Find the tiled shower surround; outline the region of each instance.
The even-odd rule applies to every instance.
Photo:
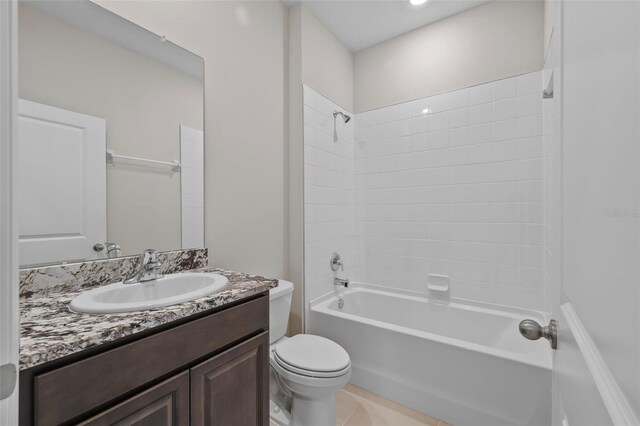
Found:
[[[352,145],[348,137],[343,142],[315,136],[323,129],[321,109],[331,109],[329,101],[310,90],[305,90],[305,149],[306,285],[307,301],[332,289],[328,260],[332,251],[345,247],[341,253],[348,268],[345,273],[351,280],[426,292],[427,274],[442,274],[451,277],[451,294],[455,297],[536,309],[544,308],[543,264],[544,260],[543,224],[544,220],[542,74],[537,72],[358,114],[346,127],[355,126],[355,137]]]
[[[329,258],[334,251],[339,252],[344,260],[346,274],[353,272],[356,260],[354,214],[354,117],[346,126],[340,117],[334,121],[333,111],[337,110],[345,112],[353,117],[352,113],[335,104],[307,87],[304,87],[304,188],[305,210],[305,302],[324,294],[332,288],[333,273],[329,266]]]

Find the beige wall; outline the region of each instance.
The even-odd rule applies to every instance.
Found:
[[[303,176],[304,172],[303,129],[303,107],[302,84],[307,85],[349,111],[353,111],[353,55],[321,21],[303,5],[299,4],[289,9],[288,26],[288,133],[288,237],[288,277],[294,284],[289,330],[292,335],[303,331],[304,317],[304,188]]]
[[[203,123],[203,83],[196,78],[81,29],[21,5],[19,12],[19,96],[25,99],[105,119],[107,126],[107,148],[121,154],[167,160],[180,159],[179,126],[183,124],[201,130]],[[120,166],[107,168],[107,240],[121,244],[124,254],[137,254],[150,246],[162,251],[181,248],[180,174],[151,172],[139,168]]]
[[[353,71],[353,55],[331,31],[306,7],[299,5],[293,9],[299,9],[301,24],[302,54],[302,82],[311,87],[316,91],[349,111],[353,111],[353,87],[354,82]]]
[[[354,64],[354,96],[355,112],[360,112],[454,90],[540,69],[543,65],[543,1],[494,1],[442,20],[356,53]]]
[[[543,54],[545,58],[550,45],[554,26],[556,9],[555,2],[556,0],[544,0],[544,29],[543,50]]]
[[[273,277],[286,277],[285,212],[285,47],[286,7],[279,1],[246,2],[237,1],[98,1],[99,4],[203,57],[205,61],[205,244],[210,250],[210,264],[226,268]]]
[[[289,334],[294,335],[303,331],[304,317],[304,207],[303,198],[304,194],[303,167],[304,156],[303,147],[303,107],[302,74],[302,6],[298,5],[289,9],[288,24],[288,143],[287,151],[288,159],[288,275],[294,286],[289,324]]]

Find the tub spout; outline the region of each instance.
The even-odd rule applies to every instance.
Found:
[[[349,285],[349,279],[343,279],[336,277],[334,279],[334,286],[341,286],[347,288]]]

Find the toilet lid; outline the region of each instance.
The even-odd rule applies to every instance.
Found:
[[[350,359],[348,353],[338,344],[324,337],[306,334],[301,334],[290,338],[278,344],[275,349],[275,354],[279,361],[300,370],[323,373],[340,372],[350,366]]]

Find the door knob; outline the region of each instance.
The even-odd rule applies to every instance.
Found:
[[[519,330],[522,336],[530,340],[537,340],[542,337],[546,338],[550,343],[553,350],[557,349],[557,324],[555,320],[551,319],[548,325],[543,327],[534,320],[530,319],[527,319],[520,322],[519,326]]]

